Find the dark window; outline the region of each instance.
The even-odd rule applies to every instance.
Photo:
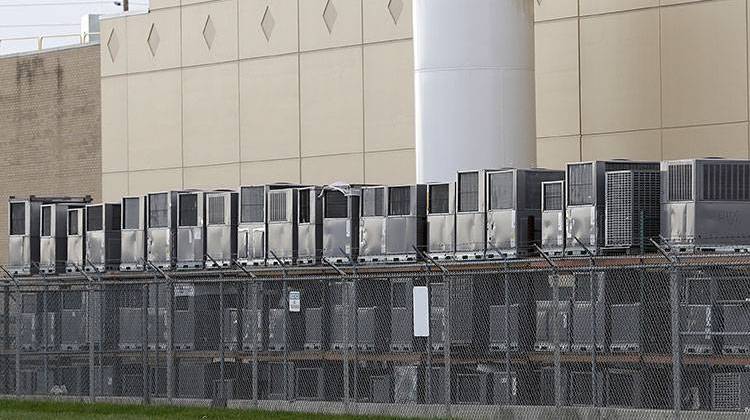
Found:
[[[179,197],[179,226],[193,227],[198,225],[198,198],[197,194],[181,194]]]
[[[380,187],[381,188],[364,188],[362,194],[362,216],[384,216],[384,188]]]
[[[287,201],[287,191],[281,191],[269,193],[269,222],[282,222],[287,220],[287,213],[286,209]]]
[[[511,209],[513,208],[513,172],[499,172],[490,174],[489,178],[490,200],[490,209],[494,210]]]
[[[68,235],[79,235],[79,218],[78,218],[80,210],[73,210],[68,212]]]
[[[479,175],[477,172],[459,173],[458,180],[458,212],[467,212],[478,211],[479,207]]]
[[[680,164],[678,165],[670,165],[668,168],[668,191],[669,201],[688,201],[692,200],[692,164]]]
[[[590,205],[594,203],[593,192],[593,164],[589,163],[579,164],[569,165],[568,170],[568,183],[569,205]]]
[[[257,223],[264,222],[264,197],[265,187],[261,186],[254,187],[245,187],[241,189],[241,222],[246,223]]]
[[[41,236],[46,237],[51,236],[52,212],[52,206],[43,206],[41,210]]]
[[[10,235],[21,235],[25,234],[25,223],[26,207],[25,203],[10,203]]]
[[[325,218],[346,218],[348,214],[347,208],[348,198],[340,191],[329,190],[325,192]]]
[[[63,307],[64,310],[80,310],[82,307],[82,293],[79,291],[74,291],[72,292],[66,292],[62,293]]]
[[[166,193],[161,193],[159,194],[153,194],[149,195],[148,206],[149,221],[148,226],[151,228],[165,228],[169,226],[169,208],[168,203],[169,195]]]
[[[543,199],[544,200],[543,207],[544,210],[555,210],[559,211],[563,209],[563,199],[562,194],[563,192],[562,183],[552,183],[550,184],[544,184]]]
[[[442,214],[449,213],[450,209],[449,200],[450,202],[449,194],[450,188],[450,184],[437,184],[429,186],[429,213],[434,214]]]
[[[92,206],[87,208],[87,231],[101,231],[103,228],[103,206]]]
[[[175,298],[175,310],[181,311],[185,311],[189,310],[189,296],[178,296],[176,297]]]
[[[310,195],[314,192],[311,190],[300,190],[298,200],[299,198],[299,223],[309,223],[311,220]]]
[[[225,198],[222,196],[211,196],[208,200],[208,225],[220,225],[225,223]]]
[[[398,282],[392,284],[392,304],[394,308],[408,308],[411,298],[411,291],[408,283],[404,282]]]
[[[395,187],[389,188],[389,209],[388,214],[392,216],[409,215],[411,212],[410,200],[411,196],[411,188],[407,186],[402,187]]]
[[[124,222],[123,227],[125,229],[139,229],[140,219],[140,198],[125,198],[123,201],[123,218]]]

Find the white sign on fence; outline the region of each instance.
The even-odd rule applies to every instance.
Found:
[[[301,296],[300,291],[289,291],[289,312],[300,312],[301,310]]]
[[[417,286],[413,288],[413,314],[414,336],[417,337],[428,337],[430,333],[429,328],[429,297],[428,288],[425,286]]]

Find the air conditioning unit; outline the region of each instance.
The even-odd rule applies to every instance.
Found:
[[[722,305],[721,308],[723,318],[724,332],[742,334],[746,335],[728,335],[723,337],[722,350],[724,354],[731,354],[746,355],[750,354],[750,306],[747,304],[736,305],[731,303],[730,305]]]
[[[386,251],[386,197],[386,188],[382,186],[376,187],[363,187],[361,190],[359,226],[359,262],[376,262],[383,261]]]
[[[596,389],[593,388],[592,377],[592,373],[585,371],[572,371],[570,374],[570,382],[568,391],[569,403],[576,406],[589,406],[593,405],[591,400],[595,397],[598,404],[603,401],[605,386],[604,374],[600,371],[596,371]]]
[[[268,236],[268,248],[267,263],[270,265],[278,265],[279,261],[283,264],[294,264],[297,259],[298,237],[298,191],[294,188],[285,188],[283,189],[271,190],[267,192],[268,208],[267,226]]]
[[[206,268],[226,268],[232,266],[237,256],[238,214],[238,193],[229,191],[206,192],[204,198],[206,209],[206,223],[205,240],[206,254],[214,260],[206,259]]]
[[[87,264],[86,249],[86,240],[85,219],[84,217],[85,209],[81,208],[68,209],[67,238],[67,251],[66,272],[70,273],[75,272],[82,268]]]
[[[413,315],[413,283],[411,279],[401,278],[395,278],[390,281],[391,291],[391,320],[390,324],[391,332],[391,350],[395,352],[411,352],[414,350]]]
[[[385,246],[385,260],[392,262],[412,262],[417,260],[418,256],[414,248],[423,251],[427,251],[427,185],[407,185],[405,186],[390,186],[386,188]]]
[[[554,335],[554,329],[557,328],[557,332],[561,349],[561,351],[569,351],[571,342],[571,336],[570,319],[572,318],[570,301],[564,300],[559,300],[558,321],[557,326],[554,325],[553,315],[554,315],[554,301],[536,301],[536,321],[534,351],[550,352],[555,350]]]
[[[64,272],[67,261],[67,236],[68,208],[80,207],[80,205],[62,204],[42,204],[40,208],[40,255],[39,268],[42,273],[47,274],[52,274]]]
[[[536,249],[533,245],[539,245],[541,240],[542,215],[540,207],[542,182],[549,181],[558,181],[564,179],[564,172],[538,169],[506,169],[497,171],[491,171],[487,173],[487,258],[510,258],[523,257],[536,254]]]
[[[25,293],[21,295],[20,315],[20,335],[17,339],[21,349],[25,351],[35,351],[39,349],[38,329],[38,295],[34,293]]]
[[[455,388],[453,391],[457,404],[480,404],[485,405],[489,403],[488,384],[488,380],[489,374],[485,373],[457,373],[455,377]]]
[[[9,202],[9,214],[8,218],[9,230],[8,271],[15,275],[27,275],[36,272],[40,259],[40,212],[41,202],[11,198]]]
[[[88,334],[89,330],[88,325],[88,318],[89,318],[87,297],[85,292],[79,290],[77,291],[63,291],[61,294],[62,305],[61,306],[61,349],[64,351],[78,351],[89,345]],[[98,330],[95,324],[94,331]],[[96,325],[98,320],[94,320]]]
[[[385,305],[357,307],[357,345],[359,350],[365,352],[379,352],[384,351],[389,348],[390,338],[390,319],[388,309]]]
[[[660,167],[659,162],[645,162],[622,160],[599,161],[568,163],[566,173],[566,251],[566,255],[587,255],[579,241],[593,253],[599,254],[605,246],[606,206],[606,173],[614,171],[658,171]]]
[[[269,298],[268,321],[268,341],[267,345],[269,351],[283,351],[286,349],[290,351],[296,351],[303,349],[305,324],[304,326],[303,312],[289,312],[286,301],[283,296],[280,289],[273,289]],[[305,309],[306,303],[303,302],[302,311]]]
[[[393,394],[395,403],[410,404],[416,403],[420,401],[421,390],[420,383],[420,367],[415,365],[397,365],[393,367],[394,382],[393,380]]]
[[[643,404],[643,377],[640,371],[633,370],[611,369],[607,372],[606,391],[606,405],[610,407],[638,408],[642,408]]]
[[[331,284],[329,291],[331,314],[331,350],[353,349],[356,338],[355,335],[355,318],[357,315],[357,301],[354,288],[352,283],[339,282]]]
[[[642,349],[642,344],[643,326],[641,320],[642,305],[638,303],[630,304],[613,304],[611,307],[611,338],[610,351],[614,353],[639,353]]]
[[[129,197],[123,197],[121,201],[121,254],[120,271],[142,271],[144,268],[143,264],[147,255],[146,248],[147,242],[145,236],[147,223],[146,206],[146,197],[140,196],[133,196]]]
[[[473,170],[471,171],[461,171],[457,173],[456,202],[456,258],[461,260],[484,259],[487,237],[487,196],[486,183],[488,170]]]
[[[326,330],[324,326],[324,308],[318,307],[305,309],[305,338],[304,349],[319,351],[324,350],[327,343],[326,336]]]
[[[427,251],[432,257],[440,259],[450,259],[454,258],[456,249],[456,206],[455,183],[436,183],[427,185]]]
[[[161,269],[171,269],[175,266],[177,257],[177,202],[179,191],[151,193],[146,196],[146,241],[147,245],[146,252],[147,260]]]
[[[311,265],[319,263],[322,256],[323,242],[323,208],[322,189],[318,187],[308,187],[298,189],[297,220],[298,237],[297,256],[297,264]]]
[[[205,251],[205,210],[204,193],[196,191],[191,191],[187,192],[179,192],[177,199],[177,211],[178,217],[176,242],[177,240],[177,252],[176,265],[178,269],[200,269],[204,267]]]
[[[253,351],[253,349],[260,352],[267,348],[268,330],[268,307],[265,297],[265,288],[262,284],[254,283],[247,286],[245,290],[244,305],[242,311],[242,347],[244,351]],[[252,291],[255,287],[255,292]]]
[[[295,389],[294,395],[297,400],[303,400],[322,401],[326,399],[325,386],[326,388],[326,369],[321,367],[296,367],[294,374],[294,379]]]
[[[489,314],[487,310],[486,293],[481,287],[477,278],[469,277],[451,277],[452,282],[450,298],[450,343],[453,348],[487,348],[489,339],[486,329],[489,322]],[[430,320],[430,332],[433,351],[443,351],[446,343],[446,326],[448,322],[445,307],[447,288],[445,283],[431,283],[430,302],[431,309]]]
[[[105,203],[86,206],[86,256],[89,262],[93,267],[86,265],[86,271],[93,271],[118,270],[120,266],[122,240],[121,235],[121,204]]]
[[[660,195],[660,172],[656,171],[614,171],[606,173],[605,244],[607,248],[621,249],[629,251],[650,247],[649,240],[658,237],[660,233],[660,219],[661,211],[658,204]]]
[[[239,262],[244,265],[261,265],[265,264],[267,243],[266,232],[267,190],[266,186],[259,185],[257,186],[245,186],[240,189],[239,208],[238,241],[237,249]]]
[[[711,390],[712,408],[716,411],[735,411],[746,412],[750,411],[750,373],[746,372],[732,372],[730,373],[715,373],[711,375]]]
[[[519,333],[521,318],[519,304],[512,304],[508,306],[508,329],[506,332],[506,309],[505,305],[496,305],[490,306],[490,326],[489,330],[490,348],[490,352],[503,352],[508,351],[515,352],[519,351],[520,346],[519,337]]]
[[[234,307],[228,307],[224,309],[224,324],[223,328],[224,336],[222,341],[225,349],[231,351],[239,351],[240,327],[240,314],[241,310]]]
[[[357,261],[359,253],[360,202],[362,191],[362,186],[351,185],[338,189],[326,189],[323,193],[323,257],[335,264],[346,264],[352,261]]]
[[[714,308],[709,305],[682,305],[680,309],[680,331],[690,333],[705,333],[705,335],[684,335],[681,340],[683,347],[683,352],[690,354],[714,354],[715,350],[715,337],[711,334],[718,330],[716,324],[718,319],[714,312]]]
[[[601,301],[596,302],[596,330],[592,332],[592,314],[593,310],[591,301],[584,302],[575,302],[572,308],[572,338],[571,351],[590,353],[595,345],[597,352],[603,352],[607,347],[607,306],[605,302]]]
[[[542,182],[542,218],[541,247],[544,253],[551,256],[560,256],[564,255],[566,239],[566,230],[565,193],[565,181]]]
[[[394,400],[392,396],[393,390],[393,385],[391,375],[373,375],[369,377],[369,390],[368,401],[374,403],[390,403]]]
[[[538,397],[538,401],[539,405],[548,406],[555,406],[555,389],[556,385],[555,380],[555,367],[547,366],[540,369],[538,377],[539,378]],[[567,405],[569,400],[569,396],[571,392],[571,383],[570,379],[571,375],[568,369],[563,366],[560,371],[561,395],[561,401],[563,405]]]
[[[700,159],[691,160],[669,161],[662,163],[661,235],[667,242],[669,246],[680,252],[698,251],[715,252],[733,252],[750,250],[750,226],[746,221],[750,213],[750,160]]]
[[[519,404],[519,378],[517,372],[513,371],[510,372],[510,382],[508,379],[508,374],[504,371],[496,371],[492,373],[493,381],[493,387],[492,389],[493,399],[492,403],[496,405],[515,405]],[[509,390],[510,392],[510,400],[509,397]]]

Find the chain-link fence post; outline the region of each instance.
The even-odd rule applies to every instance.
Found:
[[[149,337],[148,330],[149,316],[148,312],[149,306],[149,283],[145,282],[142,287],[141,310],[141,327],[142,349],[142,392],[143,404],[147,405],[150,404],[150,395],[149,366],[148,353]],[[158,307],[156,315],[158,320]]]
[[[220,358],[220,373],[219,400],[217,406],[226,407],[225,366],[225,331],[226,327],[225,322],[225,311],[224,286],[223,275],[220,271],[219,290],[219,334],[221,338],[219,339],[220,346],[219,350]]]
[[[442,277],[445,290],[444,302],[445,318],[444,356],[443,354],[444,362],[444,394],[446,415],[449,419],[452,417],[451,408],[451,369],[452,365],[451,356],[451,308],[452,286],[452,278],[444,271]]]
[[[280,266],[282,273],[282,292],[283,296],[282,301],[284,306],[283,309],[283,361],[284,383],[284,399],[287,401],[292,401],[292,396],[289,387],[290,382],[289,361],[289,338],[288,329],[290,321],[289,302],[289,294],[287,276],[287,271],[284,264],[272,250],[269,250],[269,252]]]
[[[252,375],[251,394],[252,403],[254,408],[258,408],[258,347],[260,344],[258,338],[258,290],[259,286],[256,275],[245,268],[237,260],[233,259],[232,264],[241,270],[246,276],[251,278],[251,296],[252,314],[253,318],[249,325],[251,326],[252,346]],[[243,301],[247,297],[244,284],[241,284]],[[243,319],[243,324],[248,326],[248,322]],[[247,307],[247,302],[243,302],[243,308]]]
[[[504,261],[503,271],[504,295],[504,313],[505,317],[504,321],[505,339],[505,373],[507,382],[506,393],[506,397],[507,405],[511,405],[512,399],[512,388],[511,365],[511,350],[510,315],[510,290],[507,258],[506,260],[504,254],[499,255],[503,255]]]
[[[93,309],[94,311],[93,298],[94,290],[92,282],[89,280],[86,287],[87,305],[86,303],[87,321],[87,335],[89,340],[88,347],[89,382],[89,399],[92,403],[96,401],[95,396],[95,368],[94,345],[95,347],[94,338],[95,324]]]
[[[167,284],[167,308],[165,316],[166,318],[166,371],[167,401],[171,404],[175,391],[175,381],[174,338],[174,313],[175,309],[174,298],[174,283],[171,277],[166,276]]]
[[[557,266],[537,244],[533,244],[536,250],[545,260],[551,268],[552,272],[551,278],[553,299],[552,318],[553,347],[554,353],[553,359],[554,367],[554,397],[555,407],[559,408],[563,406],[562,395],[561,360],[560,314],[560,274]]]
[[[680,331],[680,291],[681,275],[677,268],[673,263],[670,268],[670,301],[671,323],[672,361],[673,402],[674,413],[675,419],[679,419],[681,414],[682,394],[682,355]]]
[[[3,349],[2,374],[2,386],[4,394],[10,394],[10,357],[9,359],[10,344],[10,287],[6,284],[3,288]]]
[[[43,373],[45,393],[49,391],[49,351],[50,346],[49,337],[50,333],[49,329],[50,325],[46,315],[43,320],[44,349],[43,362]],[[49,288],[48,281],[45,274],[43,278],[45,284],[43,294],[43,313],[47,315],[48,309],[48,296]]]
[[[15,393],[17,397],[20,397],[22,392],[21,385],[21,345],[22,319],[21,315],[22,309],[22,301],[21,288],[16,281],[16,311],[15,322],[16,326],[15,339]]]

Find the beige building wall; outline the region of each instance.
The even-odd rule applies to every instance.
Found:
[[[748,143],[748,0],[541,0],[535,4],[536,12],[537,128],[538,162],[540,166],[560,167],[569,160],[606,158],[667,159],[710,156],[749,158]]]
[[[126,15],[102,19],[102,171],[103,195],[107,199],[161,189],[235,187],[241,184],[276,182],[330,183],[334,181],[407,183],[415,180],[412,24],[411,0],[151,0],[151,13]]]

